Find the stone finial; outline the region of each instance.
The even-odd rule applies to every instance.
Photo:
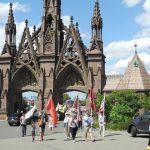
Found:
[[[8,4],[10,5],[10,9],[12,9],[13,4],[12,3]]]
[[[77,21],[76,23],[76,28],[77,30],[79,25]]]
[[[73,16],[71,16],[70,19],[71,24],[73,24]]]
[[[28,20],[26,18],[25,22],[26,28],[28,25]]]
[[[134,45],[135,49],[136,54],[137,52],[137,43],[136,41]]]
[[[36,26],[34,24],[33,29],[34,33],[36,30]]]

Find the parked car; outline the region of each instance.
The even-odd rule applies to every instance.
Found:
[[[8,123],[10,126],[14,125],[18,125],[19,127],[20,123],[20,119],[21,115],[20,113],[16,113],[14,114],[10,114],[12,115],[8,116],[8,120],[7,118]],[[35,120],[33,121],[38,121],[38,116],[40,112],[35,112],[32,117],[28,118],[27,120],[27,124],[31,124],[31,119]],[[47,114],[43,114],[45,115],[42,117],[44,117],[47,122],[48,120],[48,115]]]
[[[8,115],[8,120],[7,118],[8,123],[10,126],[15,125],[20,125],[20,120],[21,114],[17,113],[13,114],[12,113],[9,117]]]
[[[146,113],[143,114],[145,115],[137,117],[133,118],[133,119],[129,125],[127,129],[127,132],[131,134],[132,137],[136,137],[138,133],[139,134],[148,134],[150,133],[149,129],[150,123],[150,112],[146,112]]]

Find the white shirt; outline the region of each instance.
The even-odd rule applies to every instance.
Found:
[[[105,116],[102,116],[100,113],[98,117],[99,125],[104,125],[105,123]]]
[[[21,116],[20,121],[21,126],[22,125],[26,125],[26,121],[25,116]]]
[[[87,127],[91,126],[93,122],[93,118],[91,116],[85,115],[83,118],[84,126]]]

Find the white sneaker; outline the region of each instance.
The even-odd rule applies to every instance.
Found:
[[[73,144],[74,143],[77,141],[73,140]]]

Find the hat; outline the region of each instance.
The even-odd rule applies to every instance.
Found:
[[[69,112],[66,112],[65,115],[69,115]]]
[[[38,116],[41,116],[42,114],[40,112]]]

